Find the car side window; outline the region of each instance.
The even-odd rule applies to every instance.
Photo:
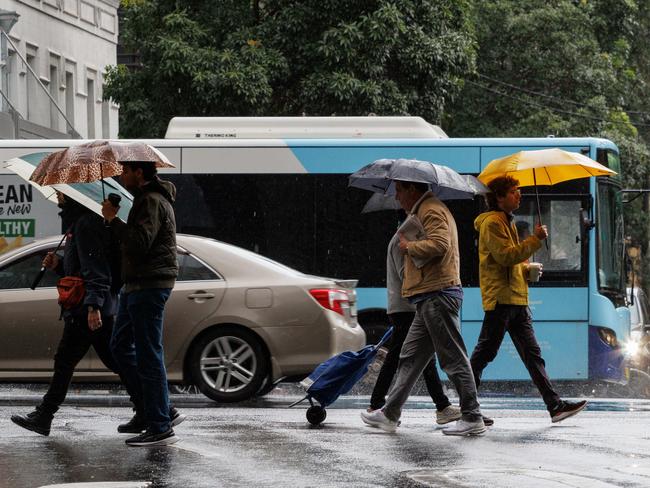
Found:
[[[222,279],[219,275],[192,256],[184,253],[178,253],[177,255],[179,266],[179,274],[177,280],[180,281],[194,281],[217,280]]]
[[[12,262],[0,269],[0,289],[14,289],[29,288],[40,270],[42,261],[46,253],[44,250]],[[51,287],[55,287],[59,277],[55,272],[47,270],[37,288]]]

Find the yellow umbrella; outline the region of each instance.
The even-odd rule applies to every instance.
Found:
[[[541,215],[537,185],[551,185],[570,180],[596,176],[605,176],[616,175],[614,171],[595,161],[590,158],[579,153],[565,151],[557,148],[540,150],[521,151],[508,156],[491,161],[478,176],[479,180],[487,186],[494,178],[505,176],[511,176],[519,181],[520,186],[535,186],[538,220],[541,226]]]
[[[594,176],[605,176],[616,175],[614,171],[579,153],[569,152],[556,148],[541,150],[521,151],[505,157],[493,160],[487,165],[478,177],[481,182],[487,185],[495,178],[503,176],[511,176],[519,180],[521,186],[546,185],[553,185],[565,181]]]

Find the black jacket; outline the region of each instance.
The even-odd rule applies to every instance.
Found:
[[[63,258],[57,269],[58,274],[64,276],[79,276],[84,279],[85,294],[82,303],[78,306],[64,312],[64,316],[86,315],[89,305],[100,310],[103,316],[115,315],[117,306],[117,297],[111,290],[111,272],[108,255],[110,251],[107,246],[109,231],[104,224],[103,219],[91,211],[74,202],[66,204],[61,213],[64,229],[70,229],[65,245]]]
[[[178,272],[178,266],[176,252],[176,230],[175,217],[172,205],[175,200],[176,190],[172,183],[156,178],[139,189],[134,196],[133,206],[130,210],[126,224],[117,217],[111,223],[111,227],[120,242],[122,260],[121,267],[125,292],[151,288],[173,288]]]

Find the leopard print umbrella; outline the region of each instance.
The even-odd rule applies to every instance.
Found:
[[[43,159],[31,175],[30,180],[42,186],[55,184],[78,183],[86,183],[122,174],[121,162],[131,162],[142,161],[153,162],[157,168],[175,167],[160,151],[149,145],[139,142],[127,142],[104,140],[97,140],[52,153]]]

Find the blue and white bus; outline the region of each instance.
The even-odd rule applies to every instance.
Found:
[[[171,123],[166,140],[148,140],[178,165],[166,175],[178,188],[176,211],[179,232],[206,236],[244,247],[309,274],[358,279],[358,319],[372,342],[386,326],[385,258],[387,243],[397,227],[396,215],[390,212],[360,213],[370,193],[348,187],[348,174],[379,158],[413,158],[447,165],[461,173],[477,175],[491,160],[519,151],[555,147],[587,155],[621,174],[618,150],[611,141],[594,138],[452,139],[418,118],[377,118],[177,119]],[[540,189],[542,219],[549,229],[548,251],[544,246],[533,258],[545,265],[542,281],[531,284],[530,301],[536,332],[552,380],[626,381],[622,343],[629,338],[630,320],[625,297],[624,248],[620,177],[582,179]],[[462,333],[470,354],[477,340],[483,318],[478,277],[477,236],[472,223],[483,207],[479,199],[447,202],[456,219],[460,237],[461,279],[466,294],[462,309]],[[511,340],[507,336],[498,358],[485,369],[484,380],[530,380]],[[0,161],[31,152],[59,149],[71,141],[7,141],[0,143]],[[523,188],[522,204],[515,217],[521,233],[532,227],[535,213],[530,191]],[[253,121],[256,129],[244,134],[241,122]]]

